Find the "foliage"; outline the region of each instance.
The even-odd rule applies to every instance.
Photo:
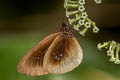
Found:
[[[104,48],[108,49],[107,53],[108,54],[106,55],[111,57],[109,61],[114,62],[116,64],[120,64],[119,54],[120,50],[120,44],[114,41],[111,41],[107,42],[102,43],[104,44],[99,43],[98,45],[98,49],[101,50],[103,48]]]

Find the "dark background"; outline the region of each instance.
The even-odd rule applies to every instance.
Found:
[[[120,65],[116,65],[113,63],[109,62],[109,57],[107,57],[106,52],[105,50],[101,51],[101,52],[97,50],[97,44],[100,42],[108,41],[110,40],[114,40],[120,43],[120,0],[103,0],[103,3],[100,5],[96,5],[94,1],[92,0],[86,0],[86,12],[87,10],[89,16],[92,20],[96,22],[97,26],[100,28],[100,32],[97,34],[93,34],[91,29],[87,32],[85,37],[80,36],[79,33],[75,32],[75,36],[81,45],[82,49],[83,49],[84,55],[83,61],[80,66],[71,72],[65,74],[59,75],[55,75],[51,74],[43,76],[35,77],[30,77],[19,74],[16,69],[19,61],[24,54],[35,44],[44,37],[48,34],[54,31],[60,27],[64,17],[64,10],[63,6],[64,0],[0,0],[0,64],[0,80],[120,80]]]

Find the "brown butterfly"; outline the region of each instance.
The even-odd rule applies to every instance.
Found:
[[[63,23],[62,26],[59,31],[56,32],[49,35],[42,40],[33,47],[21,60],[18,65],[18,69],[17,67],[18,72],[25,75],[36,76],[44,75],[49,73],[56,74],[62,74],[71,71],[78,66],[81,62],[83,57],[83,53],[81,48],[78,42],[74,36],[73,35],[73,30],[67,25],[69,24]]]

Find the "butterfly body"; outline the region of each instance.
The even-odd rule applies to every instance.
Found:
[[[22,74],[33,76],[37,76],[44,75],[49,73],[56,74],[62,74],[71,71],[78,66],[81,62],[83,57],[83,53],[81,48],[78,42],[73,35],[73,31],[67,24],[63,23],[63,24],[59,31],[51,34],[46,37],[33,47],[21,60],[18,65],[18,66],[17,70]]]

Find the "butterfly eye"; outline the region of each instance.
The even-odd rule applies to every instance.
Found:
[[[62,57],[63,55],[61,52],[59,56]]]
[[[38,51],[39,55],[41,52],[42,51]]]
[[[61,58],[59,57],[57,58],[58,62]]]
[[[58,60],[58,62],[61,58],[59,56],[55,56],[55,60]]]
[[[60,59],[64,56],[63,55],[62,53],[58,54],[60,52],[57,52],[56,56],[55,53],[53,53],[54,59],[60,61],[58,60],[62,60]]]
[[[56,59],[59,57],[57,56],[53,57]]]
[[[37,60],[40,60],[40,56],[38,56]]]

